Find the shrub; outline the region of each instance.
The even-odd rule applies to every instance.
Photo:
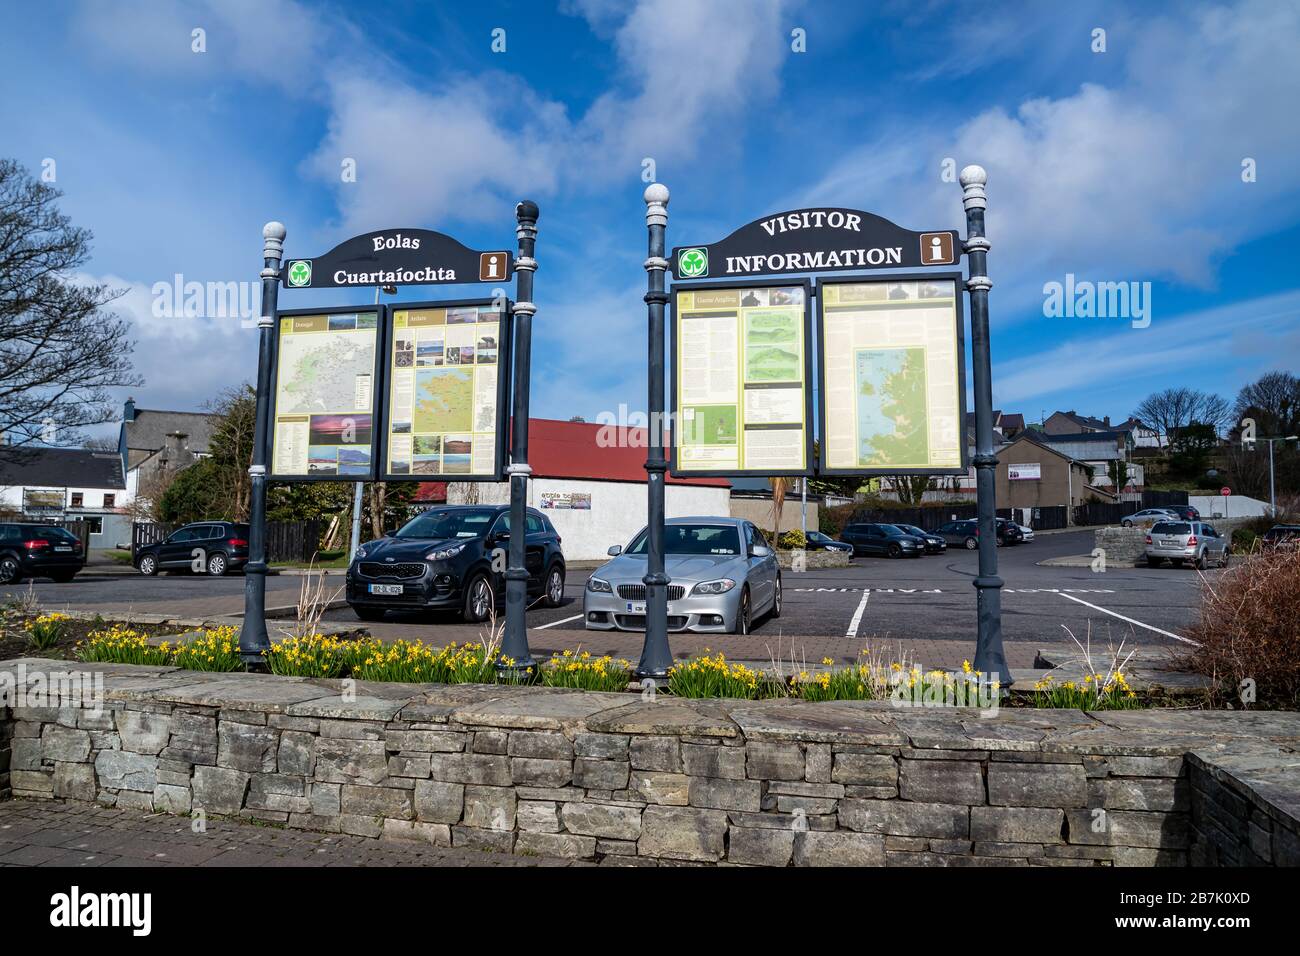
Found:
[[[779,536],[778,541],[778,545],[781,549],[788,550],[801,550],[807,547],[807,539],[803,529],[792,529]]]
[[[71,617],[66,614],[55,612],[39,615],[28,625],[29,643],[36,650],[47,650],[55,646],[62,637],[66,629],[66,623]]]
[[[710,656],[706,647],[704,656],[675,665],[668,670],[668,690],[673,695],[690,698],[715,698],[719,697],[753,699],[770,696],[781,696],[785,693],[783,685],[742,664],[728,663],[721,651],[715,656]]]
[[[428,646],[421,641],[411,642],[400,640],[387,645],[375,639],[342,644],[351,677],[365,680],[422,683],[497,683],[497,665],[513,666],[514,662],[496,652],[495,647],[476,642],[459,645],[454,642],[440,649]]]
[[[1081,682],[1070,681],[1056,682],[1050,674],[1035,683],[1032,701],[1034,707],[1088,710],[1133,709],[1145,706],[1130,687],[1122,671],[1118,670],[1109,674],[1097,673],[1085,675]]]
[[[577,653],[566,649],[543,664],[540,673],[541,683],[546,686],[565,687],[596,691],[626,691],[631,678],[632,663],[626,660],[615,660],[610,656],[595,658],[588,652]]]
[[[325,678],[339,678],[344,671],[345,663],[340,641],[317,634],[304,637],[291,637],[271,646],[265,653],[265,659],[270,672],[277,675]]]
[[[114,624],[106,629],[91,631],[84,642],[78,642],[75,652],[78,659],[84,662],[118,663],[146,665],[166,665],[172,663],[173,649],[166,643],[159,645],[150,645],[147,634],[135,630],[124,624]]]
[[[876,699],[876,683],[870,664],[860,661],[850,666],[827,670],[811,675],[806,671],[801,671],[790,680],[790,690],[792,695],[806,701],[865,700]],[[833,662],[828,657],[821,662],[829,667]]]
[[[198,671],[229,672],[244,669],[244,664],[239,654],[237,630],[232,626],[222,626],[215,629],[206,629],[198,636],[173,647],[171,663],[179,668]],[[165,642],[163,648],[169,647]]]
[[[1212,678],[1220,692],[1235,699],[1243,688],[1254,688],[1254,700],[1241,696],[1241,703],[1292,709],[1300,707],[1300,548],[1262,550],[1246,556],[1230,570],[1204,582],[1200,617],[1186,635],[1200,644],[1190,657],[1190,666],[1197,672]]]

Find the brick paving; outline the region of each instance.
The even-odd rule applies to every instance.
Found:
[[[566,866],[592,865],[571,860],[495,853],[466,848],[443,848],[421,843],[292,830],[229,819],[207,819],[205,832],[194,832],[191,818],[142,811],[101,807],[96,804],[11,800],[0,802],[0,867],[322,867],[356,866],[367,867]]]

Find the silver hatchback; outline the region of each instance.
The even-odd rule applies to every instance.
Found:
[[[1159,567],[1166,558],[1176,567],[1180,567],[1186,562],[1191,562],[1201,570],[1213,564],[1223,568],[1228,562],[1229,540],[1219,535],[1211,525],[1197,521],[1168,520],[1155,523],[1146,536],[1146,559],[1150,567]]]

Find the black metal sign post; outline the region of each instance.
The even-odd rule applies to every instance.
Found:
[[[642,653],[636,672],[637,678],[664,679],[673,661],[667,637],[667,586],[671,582],[665,572],[664,551],[664,480],[668,466],[663,445],[665,389],[664,313],[668,298],[665,288],[665,272],[669,264],[664,257],[669,191],[663,184],[651,183],[644,192],[648,238],[648,256],[644,264],[649,288],[643,300],[647,303],[649,343],[648,421],[647,485],[648,495],[647,572],[643,579],[646,586],[646,629]]]
[[[259,359],[255,411],[255,432],[250,477],[250,509],[249,560],[245,568],[245,610],[239,638],[239,653],[246,666],[264,662],[264,653],[270,645],[265,620],[266,537],[265,528],[267,459],[270,407],[270,385],[272,370],[272,334],[278,319],[278,287],[286,228],[282,223],[271,221],[264,226],[264,266],[260,274],[262,285],[262,307],[259,319]]]
[[[529,388],[531,345],[531,321],[536,309],[532,299],[536,262],[534,256],[538,207],[532,201],[523,201],[516,206],[518,255],[515,265],[518,274],[517,299],[512,310],[515,317],[513,423],[511,435],[511,463],[507,469],[510,485],[510,532],[508,562],[506,573],[506,622],[501,651],[502,655],[514,663],[505,670],[521,671],[536,665],[531,655],[526,632],[527,579],[525,539],[526,521],[527,483],[531,470],[528,463]]]
[[[263,228],[262,311],[259,321],[259,361],[257,381],[255,438],[250,476],[251,482],[249,561],[246,567],[245,608],[238,649],[246,665],[262,664],[269,641],[265,618],[266,536],[266,488],[273,413],[274,331],[278,322],[278,291],[281,284],[287,289],[332,288],[508,282],[518,268],[518,300],[512,308],[522,328],[516,341],[514,379],[516,419],[514,441],[515,461],[511,466],[512,506],[507,594],[526,587],[523,504],[526,495],[530,320],[535,308],[531,302],[535,225],[538,213],[536,204],[524,200],[517,208],[520,259],[517,264],[509,250],[472,250],[443,233],[417,228],[386,229],[350,238],[320,257],[286,260],[281,268],[286,227],[273,221]],[[531,662],[524,630],[522,597],[520,597],[515,631],[507,634],[503,651],[521,664]],[[371,475],[376,474],[376,437],[387,433],[387,402],[375,401],[371,418]],[[388,337],[376,335],[376,359]],[[309,475],[284,475],[281,480],[311,480]],[[381,324],[387,308],[373,307]],[[517,487],[520,503],[517,516],[513,505]],[[498,344],[501,361],[511,351]],[[509,580],[511,573],[523,576],[517,585]],[[341,310],[321,309],[322,314]],[[376,367],[385,367],[387,356]]]
[[[992,284],[987,275],[987,253],[991,245],[985,237],[986,171],[978,165],[964,167],[960,175],[967,221],[967,238],[964,245],[968,260],[974,395],[976,422],[976,453],[973,460],[976,467],[979,573],[974,582],[977,593],[977,643],[974,669],[989,678],[999,680],[1002,690],[1010,689],[1013,679],[1005,657],[1001,628],[1000,590],[1004,583],[998,575],[995,500],[995,469],[997,461],[993,446],[993,425],[991,389],[991,359],[988,294]]]

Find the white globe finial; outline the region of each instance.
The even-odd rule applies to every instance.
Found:
[[[663,184],[655,182],[650,184],[645,190],[643,198],[647,205],[655,204],[662,205],[667,205],[669,201],[669,190]]]
[[[281,241],[286,237],[287,231],[283,223],[276,221],[270,221],[265,224],[263,228],[263,235],[265,239],[273,239]]]
[[[985,185],[987,181],[987,174],[984,168],[978,165],[973,164],[965,167],[961,170],[959,178],[962,186],[965,187],[973,185]]]

